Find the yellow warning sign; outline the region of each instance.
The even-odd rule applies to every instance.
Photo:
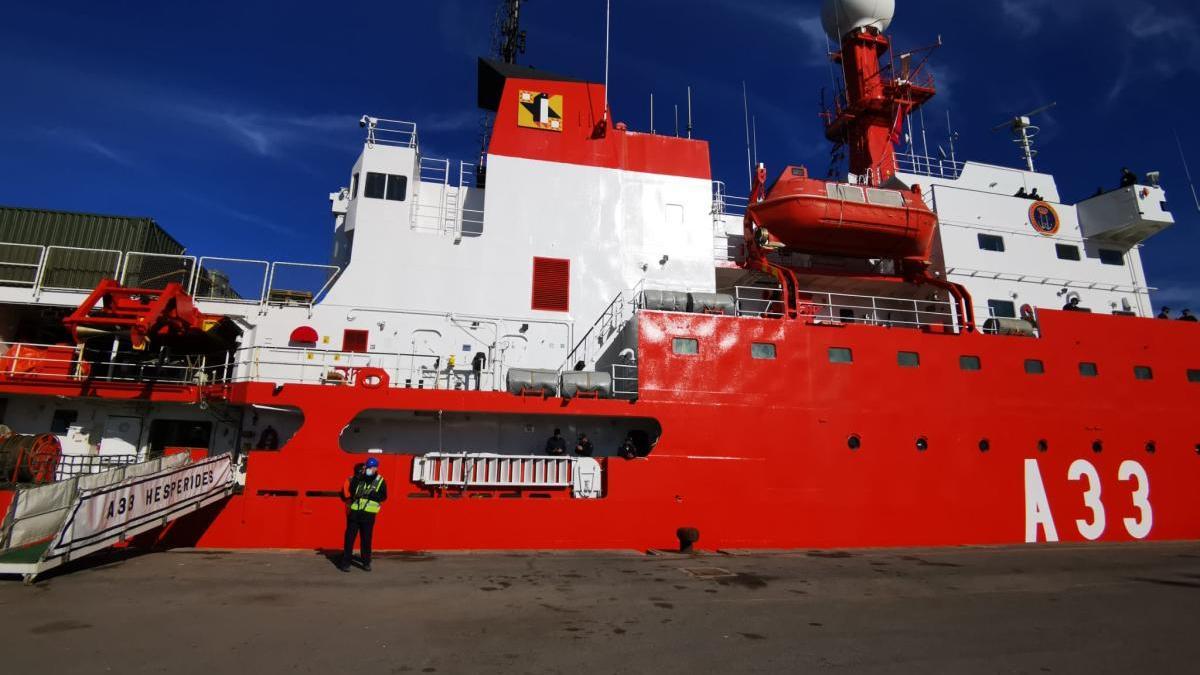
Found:
[[[563,117],[563,96],[531,91],[520,90],[519,94],[518,121],[518,126],[561,132]]]

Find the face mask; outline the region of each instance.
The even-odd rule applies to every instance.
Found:
[[[373,477],[377,474],[377,469],[375,468],[369,468],[365,469],[365,475],[369,477]]]

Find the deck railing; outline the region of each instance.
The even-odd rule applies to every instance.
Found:
[[[308,306],[319,302],[340,274],[341,269],[334,265],[213,257],[204,257],[81,247],[49,246],[0,242],[0,287],[31,288],[35,298],[45,292],[67,292],[84,293],[90,291],[104,278],[112,278],[124,285],[142,288],[161,289],[171,282],[180,283],[188,293],[201,300],[247,304],[298,304]]]
[[[896,327],[922,328],[927,327],[958,327],[958,320],[953,302],[864,295],[811,290],[800,290],[798,294],[799,310],[813,321],[821,323],[860,324]],[[735,301],[738,315],[765,318],[781,318],[785,311],[784,298],[779,287],[751,287],[737,286],[735,290]]]

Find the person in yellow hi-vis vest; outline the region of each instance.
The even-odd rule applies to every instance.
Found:
[[[349,572],[356,537],[360,540],[360,546],[362,569],[367,572],[371,571],[371,542],[376,516],[387,497],[386,481],[378,473],[379,461],[371,456],[363,465],[362,471],[347,479],[342,490],[342,497],[347,505],[347,521],[344,539],[343,555],[338,565],[339,571]]]

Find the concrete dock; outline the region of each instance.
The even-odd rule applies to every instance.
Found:
[[[959,673],[1194,672],[1200,665],[1200,543],[860,551],[804,551],[655,556],[631,552],[549,553],[400,553],[378,555],[372,572],[339,573],[325,555],[314,552],[231,552],[194,550],[112,555],[56,573],[29,587],[13,580],[0,582],[0,628],[4,637],[4,673],[50,673],[504,673],[887,672]]]

